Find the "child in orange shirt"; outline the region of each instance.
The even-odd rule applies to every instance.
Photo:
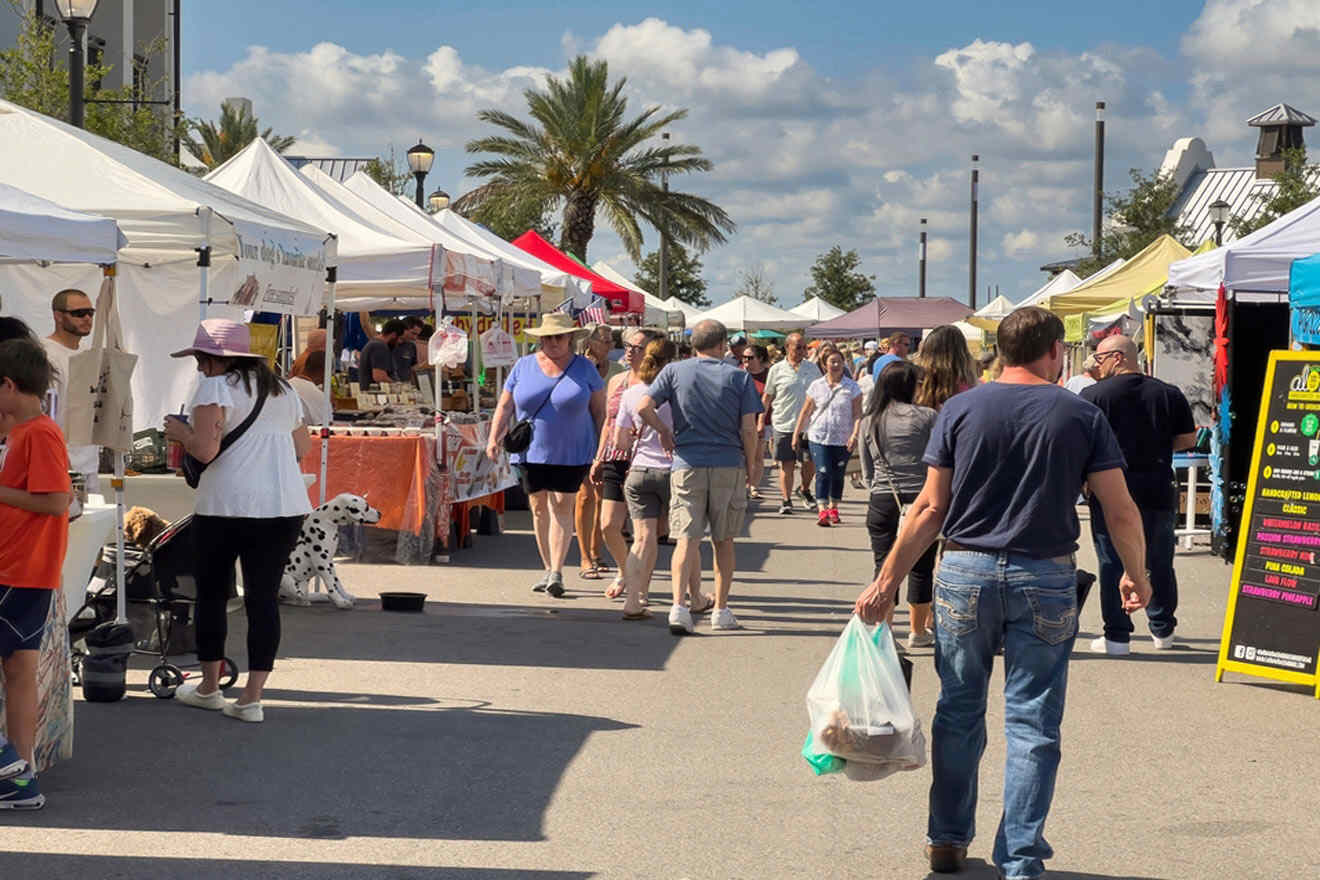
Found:
[[[40,344],[27,340],[15,339],[0,343],[0,417],[12,424],[7,440],[8,451],[0,475],[0,662],[3,666],[6,692],[6,728],[12,743],[0,736],[0,809],[38,810],[45,804],[34,774],[34,755],[38,700],[36,674],[40,644],[54,590],[59,589],[68,535],[68,507],[73,497],[65,441],[57,425],[42,412],[42,401],[50,384],[52,369]]]

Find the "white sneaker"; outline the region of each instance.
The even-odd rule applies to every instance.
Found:
[[[691,612],[687,607],[675,604],[671,606],[668,618],[669,629],[672,634],[678,636],[694,633],[694,626]]]
[[[1175,645],[1176,637],[1173,633],[1166,637],[1160,637],[1152,634],[1152,641],[1156,650],[1167,650],[1172,649]]]
[[[225,702],[222,708],[223,715],[245,722],[259,723],[265,720],[261,702],[255,702],[244,705],[235,700],[231,702]]]
[[[1126,643],[1109,640],[1103,636],[1099,636],[1090,643],[1090,649],[1091,653],[1105,654],[1113,656],[1124,656],[1130,654],[1130,644]]]
[[[910,632],[906,640],[906,646],[909,650],[934,646],[935,641],[933,632],[927,632],[919,634],[915,632]]]
[[[186,682],[178,686],[173,699],[186,705],[202,709],[219,711],[226,707],[226,701],[219,689],[209,694],[203,695],[198,692],[201,682],[200,680],[195,682]]]
[[[716,631],[727,630],[736,630],[741,628],[740,625],[730,609],[726,608],[716,609],[712,612],[711,623],[711,628]]]

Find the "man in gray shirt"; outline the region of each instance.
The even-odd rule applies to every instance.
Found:
[[[816,503],[808,487],[814,474],[814,470],[805,436],[794,450],[793,433],[810,385],[822,376],[820,369],[806,358],[807,348],[806,340],[801,332],[792,332],[785,339],[786,358],[772,365],[768,372],[762,402],[765,409],[765,418],[769,418],[773,429],[772,457],[780,467],[780,485],[782,496],[780,514],[793,513],[792,498],[795,465],[800,462],[802,473],[800,494],[810,508]]]

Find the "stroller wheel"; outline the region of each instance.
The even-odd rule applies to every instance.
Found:
[[[73,687],[81,686],[82,682],[82,674],[83,656],[79,653],[73,653],[71,656],[71,680]]]
[[[223,660],[222,670],[219,682],[219,686],[222,690],[230,687],[234,685],[238,678],[238,670],[236,664],[230,658],[226,657]]]
[[[148,686],[153,695],[161,699],[171,699],[174,695],[176,688],[184,682],[183,672],[177,667],[167,663],[158,666],[152,670],[149,676]]]

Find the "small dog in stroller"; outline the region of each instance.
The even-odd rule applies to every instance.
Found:
[[[186,677],[180,668],[169,661],[170,656],[195,652],[193,625],[196,591],[193,569],[194,556],[190,515],[168,524],[149,509],[137,507],[127,512],[124,569],[126,613],[134,633],[134,653],[156,655],[160,660],[150,673],[148,687],[155,696],[168,700]],[[86,654],[85,638],[96,626],[116,620],[118,588],[113,548],[104,549],[93,576],[105,582],[70,619],[69,626],[74,682],[80,685],[82,661]],[[226,656],[221,677],[221,687],[231,686],[237,679],[237,666]],[[236,583],[231,583],[230,596],[237,596]]]

